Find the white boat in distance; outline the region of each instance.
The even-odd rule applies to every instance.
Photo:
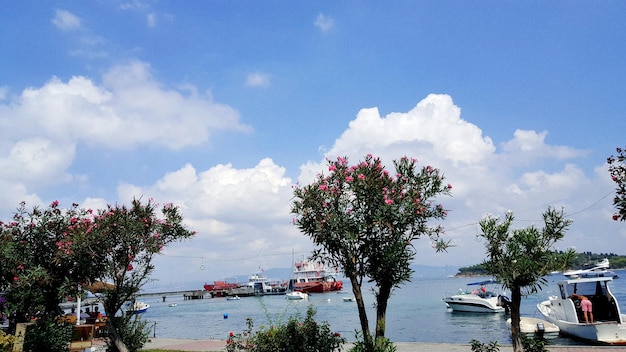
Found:
[[[299,291],[294,291],[286,294],[286,298],[290,300],[307,300],[309,297],[308,293],[306,293]]]
[[[557,325],[541,319],[533,317],[520,317],[520,332],[528,337],[532,338],[543,339],[551,339],[555,338],[559,336],[560,330]],[[509,318],[506,323],[509,328],[511,328],[511,318]]]
[[[464,312],[487,313],[499,313],[508,312],[510,303],[510,299],[504,295],[495,293],[487,289],[487,287],[500,285],[496,280],[486,280],[478,282],[468,283],[468,289],[464,291],[462,289],[459,293],[444,298],[443,300],[449,308],[455,311]],[[471,286],[478,286],[477,288],[471,289]]]
[[[586,264],[580,269],[564,271],[563,275],[571,279],[581,278],[598,277],[605,277],[618,278],[618,275],[613,271],[609,270],[610,264],[609,260],[610,259],[606,258],[601,261],[597,263],[593,264]]]
[[[547,321],[558,326],[562,333],[578,338],[596,343],[615,345],[626,345],[626,326],[624,322],[626,316],[622,315],[616,298],[611,292],[608,284],[613,279],[609,277],[599,277],[597,278],[586,278],[565,280],[557,283],[559,295],[549,297],[549,299],[538,304],[537,308]],[[592,303],[593,320],[586,324],[580,305],[580,301],[571,299],[572,294],[586,296]]]

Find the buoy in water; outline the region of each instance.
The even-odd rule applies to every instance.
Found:
[[[228,319],[228,313],[224,313],[223,317],[224,319]]]

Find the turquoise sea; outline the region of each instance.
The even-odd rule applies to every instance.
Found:
[[[343,297],[352,296],[349,282],[344,281],[345,292],[339,293],[312,294],[308,301],[291,301],[282,296],[244,297],[235,301],[222,298],[207,298],[200,300],[183,300],[181,295],[168,297],[164,303],[160,297],[142,299],[151,306],[141,317],[152,324],[151,336],[159,338],[198,339],[226,339],[230,332],[242,332],[246,327],[246,318],[252,318],[255,326],[276,324],[287,321],[289,316],[297,314],[304,316],[309,305],[317,308],[316,321],[328,321],[332,330],[339,332],[350,341],[354,341],[354,333],[360,326],[356,304],[352,302],[344,302]],[[387,323],[386,334],[392,341],[401,342],[466,343],[473,339],[484,342],[497,341],[502,344],[510,343],[510,336],[506,324],[507,314],[480,314],[453,312],[441,301],[444,296],[465,288],[466,283],[483,280],[487,278],[418,277],[395,291],[389,302],[387,313]],[[556,293],[556,281],[565,279],[561,274],[547,276],[548,284],[541,292],[522,299],[521,316],[540,316],[535,305]],[[620,277],[611,283],[611,289],[618,299],[622,313],[626,313],[626,270],[615,270]],[[364,289],[371,331],[375,323],[374,298],[370,290]],[[550,343],[572,345],[584,343],[568,338],[560,337]],[[176,303],[176,307],[169,307],[170,303]]]

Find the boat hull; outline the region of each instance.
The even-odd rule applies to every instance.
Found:
[[[505,308],[497,305],[497,298],[492,302],[483,300],[475,299],[472,297],[462,297],[462,294],[457,296],[452,296],[444,299],[444,302],[454,311],[464,312],[481,313],[505,313]]]
[[[294,289],[300,291],[307,293],[322,293],[336,291],[340,291],[342,288],[342,281],[334,281],[332,282],[314,282],[294,283]]]
[[[547,321],[559,327],[561,333],[577,338],[603,344],[616,345],[626,345],[626,325],[615,321],[608,321],[596,322],[589,324],[572,322],[559,319],[561,315],[558,311],[552,309],[550,301],[545,301],[540,303],[537,307],[539,311]],[[625,318],[622,314],[622,320]]]

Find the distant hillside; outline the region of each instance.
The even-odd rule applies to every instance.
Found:
[[[578,255],[569,269],[579,268],[586,264],[596,263],[607,257],[610,262],[610,268],[617,269],[626,268],[626,256],[619,255],[611,253],[607,254],[604,253],[596,254],[589,252],[585,252],[576,254]],[[459,277],[472,276],[481,276],[486,274],[486,271],[482,263],[466,267],[461,267],[455,275]]]

